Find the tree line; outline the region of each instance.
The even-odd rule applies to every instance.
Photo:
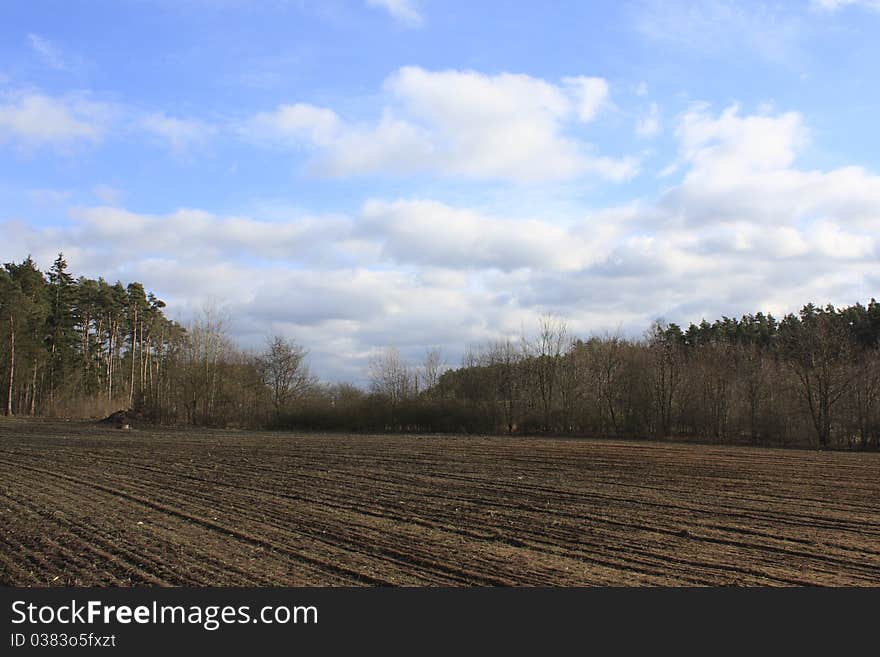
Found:
[[[72,276],[61,253],[47,272],[42,274],[30,256],[20,263],[6,263],[0,271],[0,371],[2,378],[0,397],[6,415],[82,417],[100,417],[120,409],[129,409],[148,422],[224,426],[263,426],[292,396],[301,394],[313,383],[305,365],[305,351],[280,337],[269,342],[263,354],[238,349],[225,333],[223,318],[210,310],[186,327],[164,316],[165,303],[138,282],[123,284]],[[280,368],[295,368],[294,376],[281,380]]]
[[[808,306],[779,320],[763,313],[682,326],[657,321],[641,338],[606,335],[583,338],[571,335],[563,319],[543,316],[534,335],[505,338],[468,349],[458,367],[448,367],[438,349],[429,350],[420,364],[407,363],[397,349],[389,348],[370,361],[368,390],[348,384],[323,385],[308,371],[306,349],[282,336],[269,337],[262,351],[241,350],[227,335],[222,315],[208,311],[185,327],[165,317],[163,302],[137,282],[126,284],[72,276],[61,253],[46,274],[29,257],[20,263],[6,263],[0,271],[0,395],[6,415],[98,417],[124,407],[155,423],[253,427],[266,426],[315,430],[565,434],[610,437],[695,439],[768,445],[806,445],[871,449],[880,448],[880,305],[875,300],[843,308]]]
[[[407,364],[392,348],[372,362],[370,392],[340,386],[299,402],[276,420],[290,428],[428,432],[515,433],[663,439],[673,438],[762,445],[877,449],[880,445],[880,305],[873,298],[867,306],[859,304],[843,308],[808,306],[779,320],[763,313],[690,325],[685,329],[658,321],[638,340],[611,334],[584,339],[569,335],[565,321],[552,317],[541,317],[536,335],[507,338],[467,350],[460,367],[445,369],[436,350],[429,351],[422,365]]]

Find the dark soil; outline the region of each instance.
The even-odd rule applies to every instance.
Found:
[[[122,433],[107,425],[1,420],[0,425],[0,583],[8,585],[233,585],[240,586],[389,584],[410,585],[880,585],[880,454],[818,452],[651,443],[492,437],[351,436],[149,429]]]

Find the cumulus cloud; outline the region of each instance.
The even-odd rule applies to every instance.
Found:
[[[804,226],[821,219],[845,221],[845,229],[862,231],[877,225],[880,196],[880,178],[859,167],[845,167],[826,172],[803,170],[794,166],[798,154],[808,142],[809,136],[802,117],[793,111],[774,115],[761,114],[742,116],[737,106],[730,106],[715,117],[705,105],[692,109],[683,116],[676,131],[680,154],[678,165],[687,167],[682,183],[669,190],[658,205],[666,214],[682,225],[697,227],[715,223],[746,221],[765,226]]]
[[[713,174],[753,171],[777,170],[791,166],[796,154],[806,141],[807,135],[802,116],[794,111],[778,115],[760,115],[740,116],[740,107],[736,105],[726,108],[718,118],[711,115],[706,105],[698,105],[684,114],[677,129],[680,151],[683,157],[694,165],[694,170],[700,173],[710,169]]]
[[[592,122],[608,101],[608,85],[602,78],[567,78],[559,85],[526,75],[507,73],[491,76],[471,71],[430,71],[417,67],[403,67],[387,79],[383,85],[389,104],[378,123],[347,122],[331,109],[298,103],[254,116],[242,126],[241,133],[257,141],[311,149],[315,153],[312,170],[335,176],[375,173],[410,174],[422,172],[465,178],[536,182],[594,176],[615,181],[629,179],[639,171],[636,157],[615,158],[596,154],[590,145],[566,133],[572,122]]]
[[[75,271],[108,278],[141,279],[169,302],[170,311],[184,319],[208,299],[224,299],[240,340],[258,346],[263,333],[289,331],[311,350],[315,367],[324,377],[362,380],[370,353],[392,343],[416,358],[426,345],[442,345],[453,361],[465,345],[530,328],[539,313],[553,312],[566,316],[575,334],[618,329],[637,335],[658,315],[679,323],[761,310],[778,314],[795,310],[804,301],[852,303],[876,294],[880,263],[880,176],[854,165],[826,171],[798,168],[798,156],[810,138],[802,116],[789,112],[748,114],[736,105],[718,110],[700,104],[677,119],[680,178],[658,197],[591,211],[564,220],[551,216],[515,217],[423,198],[372,199],[351,215],[299,215],[269,220],[183,209],[160,215],[139,213],[113,206],[73,209],[68,224],[38,228],[9,217],[1,226],[0,258],[8,260],[30,252],[45,267],[62,248]],[[304,130],[332,143],[343,124],[325,114],[298,110],[289,114],[291,132]]]
[[[109,105],[91,100],[85,95],[73,95],[62,97],[53,97],[33,92],[22,92],[0,95],[0,141],[10,140],[26,146],[65,145],[80,141],[96,142],[102,140],[113,109]]]
[[[386,10],[394,19],[403,24],[410,27],[419,27],[423,25],[424,21],[423,17],[417,8],[414,0],[367,0],[368,6]]]
[[[198,209],[182,209],[163,215],[136,213],[119,207],[105,206],[72,209],[70,214],[76,225],[63,232],[68,240],[79,245],[92,245],[96,252],[106,248],[107,264],[146,257],[199,261],[216,260],[298,262],[325,269],[353,264],[376,268],[388,265],[400,267],[426,267],[436,272],[441,270],[471,272],[493,269],[504,271],[534,268],[574,271],[596,260],[603,245],[619,233],[614,228],[584,221],[561,225],[546,221],[495,216],[430,200],[409,199],[393,201],[369,200],[356,215],[300,216],[282,221],[266,221],[249,217],[221,216]]]
[[[477,178],[510,178],[521,180],[572,177],[582,165],[577,143],[561,134],[560,123],[572,110],[572,103],[561,88],[544,81],[524,75],[505,74],[488,76],[473,72],[448,71],[432,72],[416,67],[404,67],[386,81],[386,87],[404,106],[411,116],[430,127],[434,133],[441,167],[454,173]]]
[[[365,204],[356,232],[357,237],[378,243],[383,257],[397,263],[465,270],[539,268],[577,269],[590,255],[568,228],[537,220],[516,220],[491,216],[429,200],[404,200],[393,202],[371,201]]]
[[[300,103],[293,105],[283,105],[273,112],[261,112],[251,119],[243,130],[252,137],[270,142],[280,138],[290,145],[295,145],[303,141],[310,141],[320,146],[329,146],[338,138],[342,125],[340,118],[332,110],[319,108],[309,104]]]
[[[182,209],[163,215],[136,213],[117,207],[101,206],[86,208],[74,208],[70,213],[76,224],[66,234],[77,243],[94,245],[95,252],[104,249],[110,252],[110,257],[122,262],[129,258],[156,257],[172,257],[181,261],[213,259],[234,260],[314,260],[320,256],[316,251],[324,247],[332,251],[334,240],[344,239],[349,229],[348,220],[331,216],[319,217],[305,216],[283,223],[257,220],[249,217],[221,216],[198,209]]]
[[[312,147],[319,153],[309,166],[314,173],[331,176],[347,176],[384,171],[394,173],[414,173],[425,169],[432,150],[431,140],[424,130],[413,124],[396,118],[388,111],[376,125],[361,125],[346,123],[331,110],[302,103],[282,106],[273,112],[261,113],[252,118],[241,130],[244,135],[266,145],[285,148]]]
[[[683,114],[676,129],[679,157],[664,170],[661,175],[667,175],[680,169],[683,164],[692,165],[691,176],[699,176],[707,173],[710,166],[715,174],[725,172],[731,174],[730,182],[735,181],[740,174],[755,170],[776,170],[787,167],[793,162],[796,152],[809,137],[801,115],[793,111],[780,116],[772,116],[766,113],[741,117],[739,106],[735,104],[729,107],[717,118],[712,115],[707,104],[699,103]],[[716,176],[719,181],[724,177]]]

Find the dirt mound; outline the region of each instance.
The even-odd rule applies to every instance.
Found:
[[[100,421],[103,424],[108,424],[120,429],[130,429],[134,415],[130,410],[118,410],[110,415],[106,418]]]

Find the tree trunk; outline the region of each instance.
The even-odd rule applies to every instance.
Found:
[[[9,371],[8,390],[6,414],[8,416],[13,416],[13,398],[14,380],[15,358],[15,328],[13,316],[11,314],[9,318],[10,334],[10,362]]]
[[[33,363],[33,371],[31,387],[30,405],[29,414],[34,417],[36,408],[37,384],[37,362],[35,356]]]
[[[134,315],[131,348],[131,372],[129,398],[129,408],[133,408],[134,389],[136,366],[137,330],[137,311],[135,310]]]
[[[114,340],[115,330],[113,322],[111,320],[109,328],[108,358],[107,371],[107,377],[108,401],[112,401],[113,371],[114,350],[115,344]]]

